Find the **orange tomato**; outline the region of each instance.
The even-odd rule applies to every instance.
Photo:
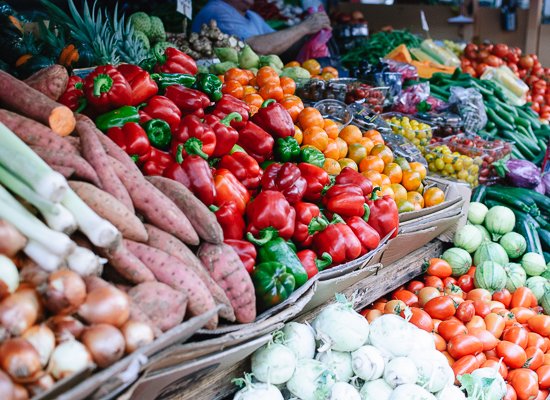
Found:
[[[280,79],[278,74],[273,68],[268,66],[264,66],[258,70],[258,72],[256,75],[256,80],[257,84],[261,87],[270,84],[275,84],[280,86]]]
[[[223,84],[225,81],[224,75],[219,75],[217,76],[219,80],[220,78],[220,80]]]
[[[349,145],[353,143],[358,143],[362,136],[361,131],[357,126],[352,125],[348,125],[340,131],[339,136],[341,138]]]
[[[395,200],[395,194],[392,189],[390,185],[383,184],[381,187],[380,191],[376,192],[379,196],[383,196],[387,195],[391,197],[391,198]]]
[[[338,162],[342,169],[346,167],[349,167],[356,171],[358,171],[358,167],[354,160],[353,160],[349,158],[342,158],[338,160]]]
[[[369,154],[372,155],[377,155],[382,158],[385,164],[388,164],[392,162],[394,158],[393,153],[390,148],[386,146],[383,144],[375,144],[375,145],[372,149]]]
[[[383,173],[388,176],[391,182],[391,183],[396,184],[400,183],[402,179],[402,171],[400,166],[396,163],[391,162],[386,164]]]
[[[346,157],[346,156],[348,152],[348,147],[347,143],[341,138],[339,137],[335,139],[336,144],[337,143],[339,150],[339,155],[338,159]]]
[[[255,79],[255,75],[253,71],[249,70],[244,70],[244,71],[246,74],[248,78],[249,82],[251,81],[249,80]]]
[[[444,192],[440,189],[436,187],[432,187],[430,188],[429,188],[425,191],[423,196],[425,201],[426,207],[430,207],[441,203],[445,201],[445,196]]]
[[[290,115],[295,124],[298,120],[299,114],[304,108],[303,102],[300,98],[296,96],[291,95],[284,98],[280,103],[287,111]]]
[[[243,101],[244,101],[250,106],[261,107],[261,106],[264,101],[262,97],[259,94],[253,93],[244,96]]]
[[[414,191],[418,189],[421,183],[421,178],[419,173],[415,171],[409,170],[407,170],[402,172],[402,180],[401,184],[409,191]]]
[[[375,130],[369,130],[363,133],[364,138],[365,137],[367,137],[370,139],[376,144],[384,144],[384,140],[383,140],[382,136],[379,131]]]
[[[367,155],[367,150],[364,146],[359,143],[354,143],[349,145],[348,152],[348,157],[357,163],[360,163],[362,159],[364,159]]]
[[[323,168],[328,174],[333,175],[338,175],[341,171],[341,167],[337,160],[329,158],[326,158],[324,164],[323,163]]]
[[[363,175],[369,179],[373,185],[373,187],[380,186],[378,187],[382,186],[382,178],[380,173],[374,170],[367,170],[365,171],[361,171],[362,175]]]
[[[331,66],[326,66],[321,70],[321,74],[329,74],[333,76],[334,78],[338,78],[339,74],[337,69]]]
[[[281,88],[280,84],[276,83],[268,83],[260,87],[259,93],[262,97],[265,100],[270,99],[274,99],[277,101],[282,101],[284,97],[283,89]]]
[[[237,68],[231,68],[225,73],[224,77],[225,81],[234,80],[238,82],[242,85],[247,85],[250,80],[250,78],[248,74],[245,70]]]
[[[337,142],[334,140],[329,138],[327,146],[323,153],[327,158],[331,158],[337,160],[341,158],[339,148]]]
[[[409,165],[411,170],[418,172],[420,175],[422,180],[424,180],[426,178],[427,172],[426,168],[422,163],[418,162],[410,162]]]
[[[373,141],[367,137],[363,137],[357,142],[363,145],[367,150],[367,154],[371,154],[370,153],[375,145]]]
[[[238,99],[242,99],[244,95],[244,90],[242,84],[235,80],[226,80],[222,87],[222,93],[231,95],[237,98]]]
[[[325,150],[328,144],[328,136],[325,131],[321,128],[313,126],[308,128],[303,131],[303,145],[309,145],[313,146],[321,151]]]
[[[338,78],[338,76],[328,72],[326,73],[322,73],[321,76],[323,80],[329,80]]]
[[[292,61],[285,64],[285,68],[299,67],[301,66],[299,62],[297,61]]]
[[[288,77],[280,77],[280,84],[283,90],[284,95],[285,94],[289,94],[293,95],[295,92],[296,88],[296,84],[294,80],[292,78]]]
[[[390,185],[395,195],[395,199],[397,203],[397,201],[406,200],[407,198],[407,190],[400,184],[398,183],[394,183]]]
[[[391,185],[391,183],[390,178],[386,175],[382,173],[381,176],[381,184],[384,185]]]
[[[295,132],[293,138],[297,141],[299,145],[301,145],[303,140],[303,133],[301,129],[298,126],[294,125]]]
[[[383,172],[385,167],[384,162],[380,157],[373,155],[369,155],[362,159],[360,163],[359,168],[361,172],[370,170],[375,171],[379,173]]]
[[[330,119],[324,119],[324,127],[323,127],[330,139],[335,139],[338,137],[339,133],[339,128],[337,123]]]
[[[416,211],[422,209],[424,206],[424,200],[422,196],[418,192],[412,191],[407,193],[407,200],[413,204],[415,208]]]
[[[317,60],[313,59],[308,59],[302,63],[302,68],[306,69],[312,75],[319,75],[321,72],[321,66],[319,62]]]
[[[305,107],[300,113],[298,119],[299,124],[302,129],[306,129],[311,127],[315,127],[324,128],[324,120],[320,112],[316,109],[312,107]]]

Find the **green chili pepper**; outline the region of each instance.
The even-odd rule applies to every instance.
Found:
[[[300,158],[302,162],[305,162],[322,168],[325,161],[325,157],[323,153],[319,150],[315,148],[311,147],[306,147],[300,150]]]
[[[299,160],[300,156],[300,147],[298,143],[294,138],[289,136],[284,138],[278,138],[275,143],[274,154],[275,158],[279,161],[284,162],[294,162]]]
[[[139,113],[137,107],[129,106],[124,106],[117,109],[108,112],[97,117],[95,121],[96,126],[102,131],[105,132],[110,128],[115,127],[120,127],[124,126],[127,122],[139,122],[140,118]]]
[[[163,150],[166,150],[170,145],[172,137],[170,127],[166,121],[159,119],[151,119],[145,123],[144,128],[146,132],[150,142],[153,147]]]
[[[255,288],[256,296],[258,305],[261,310],[265,310],[286,300],[292,293],[296,286],[294,277],[289,269],[283,263],[273,261],[261,263],[255,266],[252,274],[252,278]]]
[[[197,80],[195,76],[189,74],[171,73],[155,73],[151,74],[151,78],[155,81],[161,90],[165,90],[168,86],[177,85],[181,85],[190,88],[195,84]]]
[[[223,84],[221,80],[214,74],[210,74],[198,73],[196,81],[193,87],[201,91],[209,96],[212,101],[216,101],[220,100],[223,95],[221,91]]]

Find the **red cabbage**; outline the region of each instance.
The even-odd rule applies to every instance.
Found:
[[[506,177],[506,180],[513,186],[531,189],[533,189],[540,185],[541,181],[541,173],[539,168],[533,163],[527,160],[509,159],[507,161],[501,160],[493,164],[498,174],[502,177]]]

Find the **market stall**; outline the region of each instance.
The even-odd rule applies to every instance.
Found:
[[[503,43],[462,44],[395,30],[366,33],[363,15],[334,13],[335,32],[345,32],[348,23],[357,33],[339,57],[283,62],[277,54],[262,54],[209,21],[196,33],[167,32],[161,17],[142,11],[128,13],[69,2],[68,11],[42,0],[45,15],[31,17],[1,3],[0,89],[0,399],[168,398],[181,399],[415,399],[547,399],[550,388],[550,194],[548,143],[550,139],[550,73],[534,55]],[[288,23],[297,23],[303,13],[289,6],[278,11],[265,7]]]

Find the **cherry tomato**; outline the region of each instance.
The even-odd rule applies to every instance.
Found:
[[[480,300],[486,302],[490,302],[492,298],[491,294],[488,290],[479,288],[472,290],[468,292],[466,300]]]
[[[550,365],[543,365],[536,370],[536,373],[538,377],[539,388],[542,389],[546,389],[550,388]]]
[[[446,350],[447,344],[443,337],[437,333],[432,333],[433,337],[434,335],[434,340],[436,348],[438,351],[442,352]]]
[[[465,292],[467,293],[472,290],[474,289],[474,281],[473,277],[467,274],[460,276],[457,281],[457,285]]]
[[[537,333],[544,337],[550,336],[550,316],[540,314],[534,316],[527,321],[529,327],[532,331]]]
[[[466,326],[468,330],[473,329],[481,329],[486,330],[486,325],[484,320],[481,316],[475,315],[471,320],[470,322],[466,323]]]
[[[515,390],[519,400],[531,400],[535,398],[538,394],[539,390],[538,377],[535,372],[525,368],[521,368],[514,372],[513,376],[510,380],[511,385],[513,386]]]
[[[509,307],[513,308],[520,307],[531,307],[531,303],[532,299],[531,295],[533,294],[529,288],[525,287],[520,287],[512,294],[512,298]]]
[[[495,313],[489,313],[484,319],[488,331],[494,335],[498,339],[500,338],[503,332],[505,327],[505,323],[504,318],[499,315]]]
[[[484,329],[478,328],[468,329],[468,333],[478,338],[481,342],[483,346],[483,351],[487,351],[492,350],[496,347],[498,343],[498,339],[488,331]]]
[[[496,350],[498,356],[504,358],[504,362],[511,368],[514,369],[523,367],[527,359],[524,349],[517,345],[513,343],[505,341],[502,341],[497,344]]]
[[[434,298],[440,297],[441,293],[436,288],[430,287],[424,287],[419,291],[418,295],[419,301],[419,306],[424,307],[427,302]]]
[[[506,329],[503,334],[502,339],[518,345],[524,349],[526,349],[528,344],[528,331],[520,325],[518,326],[513,326]]]
[[[456,312],[455,302],[448,296],[441,296],[432,299],[424,305],[424,310],[433,318],[444,320],[454,315]]]
[[[437,332],[447,341],[451,340],[454,336],[462,334],[467,334],[468,332],[467,328],[460,322],[452,320],[446,320],[448,321],[443,321],[439,324]]]
[[[543,337],[537,333],[533,332],[529,332],[528,335],[528,340],[527,347],[535,347],[540,348],[543,352],[544,353],[547,349],[545,345],[545,342]]]
[[[490,313],[491,313],[490,304],[488,301],[478,300],[474,300],[473,303],[475,310],[476,315],[480,316],[484,318]]]
[[[427,275],[429,276],[425,276],[424,281],[426,286],[431,287],[437,288],[439,291],[443,291],[444,287],[442,279],[436,276],[431,276]]]
[[[414,306],[418,304],[418,297],[412,292],[408,290],[404,289],[400,289],[400,290],[395,291],[392,296],[392,299],[396,300],[400,300],[404,302],[408,307]]]
[[[472,300],[466,300],[457,307],[456,316],[458,319],[465,323],[471,321],[475,314],[475,308]]]
[[[505,364],[495,360],[486,360],[481,366],[481,368],[491,368],[496,369],[498,365],[499,374],[504,378],[502,379],[506,379],[508,374],[508,370]]]
[[[516,307],[511,309],[511,311],[515,316],[516,319],[518,323],[523,324],[527,323],[529,319],[537,315],[535,311],[525,307]]]
[[[369,323],[370,323],[383,314],[380,310],[374,309],[370,309],[369,311],[364,314],[363,314]]]
[[[413,280],[407,285],[407,289],[417,295],[418,295],[418,292],[425,286],[423,282],[417,280]]]
[[[412,314],[411,318],[410,318],[409,322],[413,324],[419,328],[424,330],[428,332],[432,332],[434,328],[434,323],[432,319],[429,314],[425,311],[419,308],[415,307],[411,307],[410,310]],[[405,311],[401,311],[401,316],[405,318]]]
[[[433,276],[438,277],[442,279],[452,276],[452,268],[447,261],[440,258],[433,258],[429,260],[428,267],[426,271],[427,274]]]
[[[454,373],[456,377],[460,375],[468,374],[479,368],[479,363],[475,356],[471,355],[466,355],[457,360],[452,364],[452,368]],[[456,384],[459,381],[455,380],[455,381]]]
[[[493,293],[492,300],[501,302],[504,306],[504,308],[508,308],[510,304],[512,297],[511,293],[505,288]]]
[[[458,359],[466,355],[476,355],[483,351],[483,345],[481,341],[476,337],[472,335],[465,334],[463,335],[459,335],[452,338],[448,341],[447,346],[447,350],[453,358]]]
[[[544,353],[539,349],[535,347],[529,347],[525,350],[527,358],[527,361],[524,366],[525,367],[535,371],[543,365],[544,359]]]
[[[398,315],[405,309],[406,305],[403,301],[399,300],[390,300],[385,305],[383,313],[386,314],[394,314]]]
[[[507,388],[506,394],[503,400],[517,400],[517,395],[514,389],[510,384],[506,384],[506,388]]]

